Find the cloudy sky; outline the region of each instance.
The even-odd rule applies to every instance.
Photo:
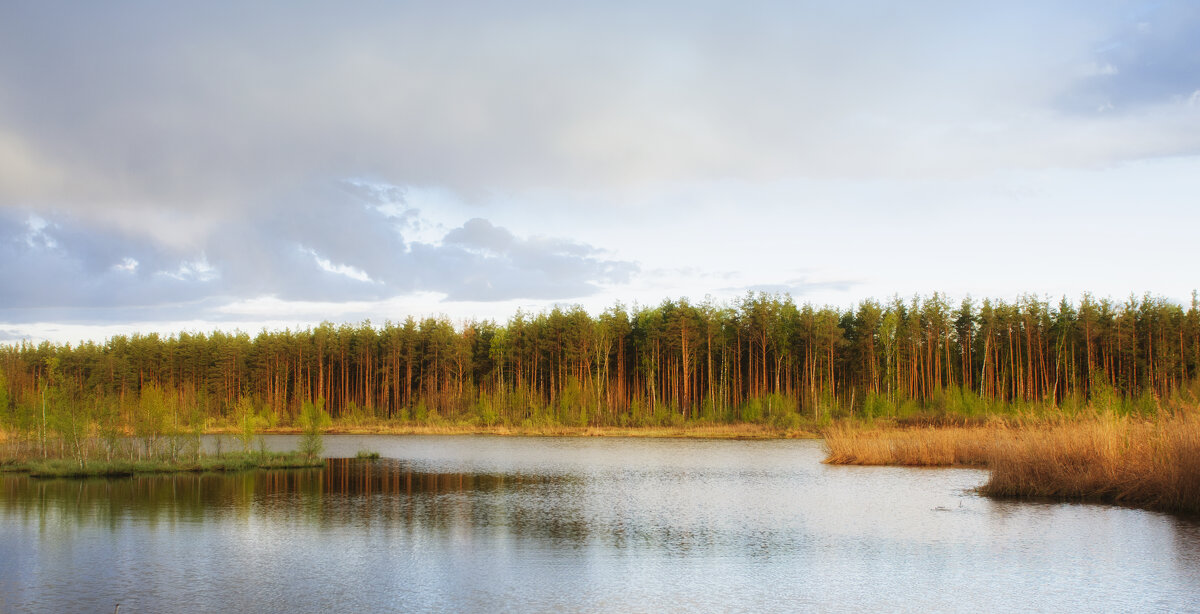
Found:
[[[330,321],[399,320],[410,314],[506,319],[517,310],[578,303],[595,312],[616,302],[654,304],[667,297],[728,299],[752,290],[791,293],[798,301],[849,306],[864,298],[944,292],[954,297],[1079,296],[1083,291],[1118,298],[1147,291],[1184,302],[1200,282],[1200,5],[1195,2],[1088,2],[440,3],[148,2],[83,3],[10,2],[0,5],[0,338],[69,341],[129,332],[294,327]]]

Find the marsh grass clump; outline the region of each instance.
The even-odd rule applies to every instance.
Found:
[[[1042,429],[1023,430],[993,444],[987,463],[993,474],[980,491],[993,496],[1044,497],[1110,502],[1154,509],[1200,513],[1200,420],[1183,416],[1152,420],[1108,415],[1095,420],[1055,425]]]
[[[359,450],[356,454],[356,458],[362,460],[377,460],[381,458],[381,454],[377,451],[365,450]]]
[[[1005,429],[997,427],[916,428],[874,429],[866,430],[843,424],[828,429],[825,434],[825,442],[829,453],[824,462],[830,464],[859,465],[950,466],[980,466],[986,464],[992,440],[1004,435]]]
[[[1167,511],[1200,512],[1200,419],[1183,414],[1150,418],[1110,412],[1098,412],[1082,418],[1018,422],[997,420],[982,426],[865,429],[844,423],[826,430],[827,463],[859,465],[946,466],[976,466],[989,468],[991,475],[979,492],[991,496],[1053,498],[1114,503]]]

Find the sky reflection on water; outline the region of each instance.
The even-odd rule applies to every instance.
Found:
[[[325,469],[214,475],[185,475],[78,481],[0,476],[0,611],[109,611],[120,601],[123,613],[158,611],[663,611],[839,611],[1186,610],[1200,603],[1200,527],[1194,520],[1110,506],[994,501],[972,493],[986,475],[979,471],[824,466],[819,442],[439,437],[328,437],[329,454],[348,457],[365,446],[392,458],[379,461],[330,460]],[[270,444],[287,448],[293,441],[279,436]]]

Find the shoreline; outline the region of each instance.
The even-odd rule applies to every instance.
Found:
[[[751,423],[637,427],[539,425],[407,424],[334,424],[322,431],[329,435],[541,437],[609,437],[637,439],[699,439],[726,440],[823,439],[827,456],[820,462],[831,465],[886,466],[983,469],[989,472],[989,479],[978,491],[990,497],[1107,503],[1168,512],[1200,513],[1200,419],[1187,415],[1149,419],[1107,414],[1097,414],[1066,420],[994,420],[970,424],[880,422],[860,423],[845,421],[803,429]],[[71,459],[0,460],[0,472],[22,472],[34,477],[94,477],[160,473],[258,470],[322,466],[324,460],[295,453],[228,452],[217,456],[207,455],[185,459],[115,460],[90,459],[84,467]],[[260,428],[254,435],[302,435],[298,427]],[[242,435],[233,427],[206,428],[205,435],[231,437]]]
[[[225,473],[256,470],[292,469],[324,467],[324,459],[320,457],[309,457],[297,452],[227,452],[219,456],[207,455],[186,459],[103,460],[99,459],[86,461],[82,466],[73,459],[41,459],[0,465],[0,473],[25,474],[32,478],[105,478],[141,475],[185,473]]]
[[[671,427],[627,427],[595,426],[579,427],[558,425],[542,426],[510,426],[386,424],[352,425],[336,424],[322,431],[323,435],[411,435],[416,436],[461,435],[536,437],[612,437],[753,440],[776,439],[821,439],[822,433],[801,429],[782,429],[758,424],[702,425]],[[299,427],[275,427],[260,429],[259,435],[299,435],[303,430]],[[230,426],[205,430],[206,435],[236,435],[238,431]]]

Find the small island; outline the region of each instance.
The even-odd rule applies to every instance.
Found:
[[[25,461],[11,461],[2,466],[4,471],[24,472],[35,478],[112,477],[142,474],[190,472],[221,472],[263,469],[284,469],[318,467],[325,465],[322,458],[308,456],[298,452],[256,452],[228,452],[219,456],[206,454],[185,458],[158,458],[142,460],[117,459],[113,460],[91,460],[81,464],[71,459],[41,459]]]
[[[256,421],[246,420],[235,438],[241,449],[226,451],[225,433],[209,435],[211,451],[204,448],[204,429],[194,428],[185,432],[175,424],[157,423],[148,428],[145,422],[139,424],[143,428],[130,437],[128,428],[112,424],[86,424],[82,432],[68,429],[48,441],[45,433],[27,433],[14,441],[6,434],[7,456],[0,457],[0,471],[25,473],[35,478],[113,477],[139,474],[216,472],[323,467],[323,431],[332,421],[323,408],[323,400],[303,405],[297,421],[301,434],[297,451],[284,452],[268,450]],[[148,407],[154,407],[162,401],[150,394]],[[104,437],[91,436],[95,432],[102,432]]]

